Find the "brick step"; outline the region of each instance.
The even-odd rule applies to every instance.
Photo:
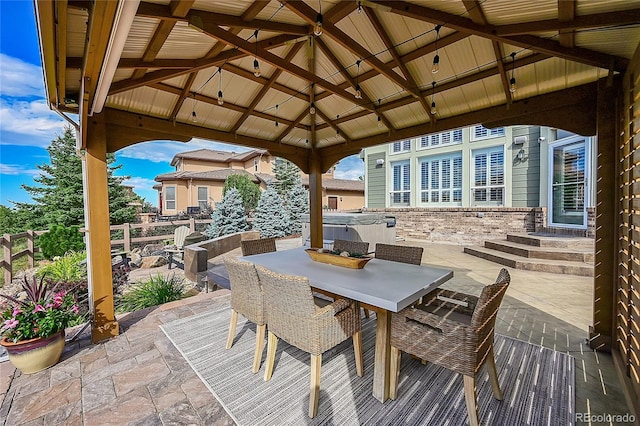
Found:
[[[491,249],[527,258],[543,259],[593,263],[594,259],[594,253],[592,248],[572,248],[540,247],[508,241],[485,241],[485,247]]]
[[[507,241],[537,247],[569,248],[572,249],[589,249],[594,250],[594,239],[590,238],[560,235],[537,233],[531,233],[527,234],[507,234]]]
[[[480,246],[464,247],[464,252],[471,255],[516,269],[544,272],[560,274],[564,274],[584,276],[593,276],[594,272],[594,268],[592,264],[582,262],[524,258],[513,254],[503,252]]]

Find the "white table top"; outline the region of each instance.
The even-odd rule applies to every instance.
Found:
[[[261,265],[277,273],[309,277],[310,286],[394,312],[398,312],[453,277],[453,271],[424,265],[414,265],[376,259],[370,260],[363,269],[353,269],[312,261],[302,247],[288,250],[242,257],[239,259]]]

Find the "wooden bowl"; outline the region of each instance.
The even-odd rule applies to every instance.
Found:
[[[329,253],[320,253],[315,249],[306,249],[307,254],[310,256],[313,261],[354,269],[363,269],[366,264],[372,258],[370,257],[357,258],[353,257],[346,257]]]

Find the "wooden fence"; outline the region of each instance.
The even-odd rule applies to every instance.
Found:
[[[176,227],[184,225],[189,227],[191,232],[195,232],[197,225],[202,225],[211,223],[211,219],[197,219],[191,218],[186,220],[164,221],[141,224],[133,224],[127,223],[120,225],[114,225],[110,227],[110,231],[123,231],[123,239],[111,239],[111,247],[120,247],[125,251],[129,251],[135,246],[161,241],[173,238],[173,231]],[[13,266],[17,260],[27,256],[28,260],[28,267],[33,268],[35,264],[35,253],[40,252],[40,248],[37,245],[37,237],[48,231],[38,231],[28,230],[28,231],[16,234],[3,234],[2,239],[3,257],[0,265],[4,272],[4,282],[8,283],[12,281],[14,275]],[[167,234],[146,236],[148,235],[144,235],[154,228],[171,227],[171,231]],[[15,245],[24,240],[25,238],[27,243],[27,248],[15,253],[13,251]],[[132,237],[132,230],[140,230],[141,236]],[[84,227],[79,230],[84,233]]]

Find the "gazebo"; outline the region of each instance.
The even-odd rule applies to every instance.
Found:
[[[106,154],[142,141],[206,139],[264,149],[292,161],[310,176],[311,245],[319,248],[322,243],[322,173],[340,159],[366,147],[479,123],[489,127],[517,124],[535,124],[561,128],[583,135],[597,135],[596,241],[593,324],[589,336],[592,347],[612,351],[632,401],[640,401],[640,254],[639,213],[640,130],[640,0],[569,0],[335,1],[160,0],[142,1],[35,0],[35,5],[47,99],[50,107],[73,122],[67,113],[78,114],[78,148],[83,151],[88,265],[94,315],[92,334],[94,343],[119,334],[114,312],[111,273]]]

